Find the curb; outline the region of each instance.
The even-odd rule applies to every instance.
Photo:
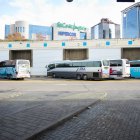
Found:
[[[59,126],[60,125],[64,124],[65,122],[71,119],[75,116],[79,115],[80,114],[86,110],[90,108],[89,107],[94,105],[98,103],[104,99],[107,95],[107,93],[104,93],[104,95],[100,97],[100,98],[96,100],[92,103],[84,107],[73,113],[67,115],[60,119],[56,122],[52,124],[46,128],[38,132],[27,138],[25,139],[28,140],[32,140],[36,138],[38,136],[45,132],[53,129]]]

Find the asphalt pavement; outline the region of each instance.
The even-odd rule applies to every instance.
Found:
[[[22,140],[29,139],[33,138],[41,132],[45,130],[48,130],[54,127],[55,127],[63,122],[68,120],[74,116],[78,114],[87,109],[87,107],[92,105],[96,103],[106,97],[106,93],[87,91],[89,90],[82,91],[82,89],[77,91],[68,91],[70,90],[61,91],[54,88],[52,91],[47,91],[46,89],[42,90],[40,86],[38,84],[38,91],[34,89],[34,85],[30,90],[26,90],[26,85],[27,87],[29,81],[24,80],[26,81],[7,81],[1,82],[1,85],[11,84],[15,85],[15,87],[10,86],[5,89],[3,85],[3,87],[1,87],[0,94],[0,140]],[[21,85],[22,89],[20,91],[20,87],[16,88],[16,84]],[[52,83],[52,87],[49,88],[53,88],[53,84]]]

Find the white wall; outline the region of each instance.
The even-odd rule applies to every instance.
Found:
[[[100,59],[98,60],[103,59],[120,59],[121,57],[121,49],[119,48],[120,49],[113,48],[115,49],[108,48],[110,49],[105,48],[107,49],[103,49],[97,48],[99,49],[95,48],[97,49],[89,49],[89,59],[95,60],[93,59],[97,60]]]
[[[49,50],[33,50],[33,68],[31,68],[31,75],[44,75],[44,77],[47,73],[45,66],[51,62],[52,61],[58,61],[63,59],[63,50],[61,49],[54,49],[56,50],[51,49]]]
[[[29,37],[29,26],[28,22],[24,21],[16,21],[15,24],[15,29],[16,27],[19,28],[21,27],[22,28],[22,32],[21,33],[19,29],[18,33],[19,31],[23,37],[24,35],[25,39],[28,39]],[[23,26],[24,28],[24,33],[23,30]]]
[[[7,50],[0,50],[0,61],[7,60],[9,60],[9,51]]]

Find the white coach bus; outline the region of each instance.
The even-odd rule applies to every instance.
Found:
[[[109,78],[110,67],[109,64],[109,60],[91,61],[93,60],[79,60],[75,61],[65,60],[64,61],[51,63],[47,66],[46,65],[47,71],[47,76],[52,76],[53,78],[57,77],[64,78],[76,78],[77,80],[84,79],[82,80],[93,79],[100,79]]]
[[[110,60],[110,78],[113,79],[119,79],[123,78],[130,77],[130,62],[126,59],[113,59],[115,60]]]

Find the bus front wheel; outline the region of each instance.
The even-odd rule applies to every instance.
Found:
[[[10,79],[12,79],[12,75],[11,74],[7,74],[7,78]]]
[[[53,73],[52,77],[55,78],[56,78],[56,75]]]
[[[81,75],[79,74],[77,74],[76,77],[77,80],[81,80]]]
[[[84,74],[82,78],[83,80],[87,80],[88,78],[86,74]]]

